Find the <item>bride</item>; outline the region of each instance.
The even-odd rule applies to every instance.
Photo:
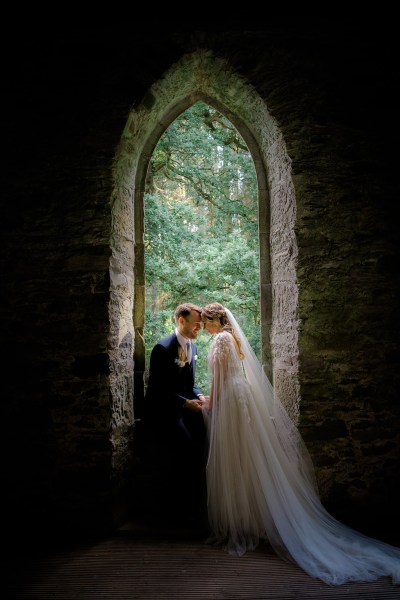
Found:
[[[213,542],[223,544],[228,553],[239,556],[256,548],[261,538],[267,540],[282,558],[296,563],[308,574],[330,584],[338,585],[348,581],[371,581],[382,576],[391,576],[394,583],[400,583],[400,549],[366,536],[340,523],[324,509],[319,499],[312,462],[298,430],[277,398],[270,383],[239,325],[230,311],[219,303],[210,303],[202,309],[202,319],[205,331],[214,336],[207,359],[210,378],[210,397],[203,411],[209,438],[209,449],[206,470],[208,513]]]

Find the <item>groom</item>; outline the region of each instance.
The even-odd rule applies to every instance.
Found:
[[[204,499],[204,477],[206,442],[206,433],[202,411],[202,407],[206,399],[195,384],[195,375],[197,356],[197,348],[194,342],[201,327],[201,308],[191,303],[184,303],[176,307],[174,315],[176,327],[174,332],[157,342],[151,352],[149,373],[143,417],[149,427],[156,432],[162,458],[167,459],[168,471],[167,475],[168,497],[172,516],[190,520],[200,516]]]

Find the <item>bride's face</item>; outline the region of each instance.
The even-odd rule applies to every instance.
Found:
[[[203,321],[203,325],[204,331],[206,331],[211,335],[213,335],[219,333],[222,329],[221,324],[220,326],[219,320],[213,321],[209,320],[206,318],[205,317]]]

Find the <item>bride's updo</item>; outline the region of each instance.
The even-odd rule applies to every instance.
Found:
[[[202,308],[202,312],[201,313],[203,322],[206,319],[210,321],[215,321],[213,322],[219,321],[220,325],[224,328],[228,325],[228,320],[226,314],[225,308],[220,303],[214,302],[216,303],[211,303]]]
[[[233,336],[238,346],[239,352],[241,359],[245,358],[242,352],[240,341],[237,336],[236,333],[228,319],[225,308],[219,303],[215,302],[206,305],[202,308],[201,315],[202,320],[205,321],[219,322],[222,328],[222,330],[230,332]]]

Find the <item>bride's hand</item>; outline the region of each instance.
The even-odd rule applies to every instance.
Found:
[[[202,410],[208,410],[209,408],[210,396],[206,395],[208,396],[202,396],[202,398],[204,398],[202,405]]]

